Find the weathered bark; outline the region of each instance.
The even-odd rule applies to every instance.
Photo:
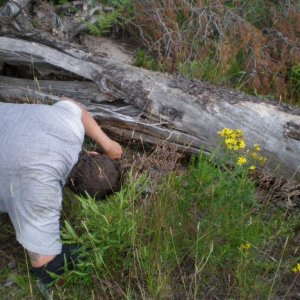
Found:
[[[28,17],[25,12],[25,10],[31,1],[32,0],[9,0],[4,6],[0,7],[0,25],[8,25],[10,24],[14,26],[18,31],[29,30],[33,28],[31,24],[28,19]]]
[[[107,58],[112,59],[130,64],[134,64],[134,54],[132,50],[128,50],[122,45],[116,42],[103,37],[82,36],[83,45],[81,45],[62,40],[57,37],[47,33],[41,31],[35,30],[28,32],[2,32],[0,26],[0,36],[11,37],[9,38],[25,40],[45,45],[58,50],[64,53],[79,59],[82,60],[93,62],[97,64],[101,64],[101,58]]]
[[[66,70],[95,82],[101,91],[119,99],[123,99],[127,103],[139,108],[146,117],[153,116],[164,123],[164,128],[170,132],[176,131],[178,140],[181,145],[186,143],[180,139],[186,134],[191,142],[188,146],[198,149],[202,148],[211,152],[218,143],[217,132],[225,127],[242,129],[249,144],[259,143],[263,149],[262,154],[268,158],[267,167],[288,178],[293,176],[298,179],[300,178],[300,115],[299,110],[273,103],[268,103],[255,97],[247,96],[241,93],[223,88],[219,88],[197,81],[191,81],[153,72],[105,59],[98,60],[98,64],[81,60],[46,46],[15,39],[0,37],[0,61],[3,60],[14,63],[25,63],[37,65],[48,65]],[[134,131],[126,123],[123,130]],[[151,133],[152,128],[148,128],[147,134]]]
[[[84,104],[93,116],[101,125],[105,130],[121,139],[123,141],[128,141],[134,139],[147,143],[158,144],[162,142],[173,143],[177,145],[178,150],[183,151],[187,150],[187,145],[192,144],[201,145],[196,138],[177,131],[161,127],[164,123],[150,118],[146,121],[141,118],[141,111],[140,109],[127,104],[122,101],[117,101],[107,95],[97,91],[97,86],[91,82],[79,82],[37,81],[5,77],[0,75],[0,101],[4,102],[23,103],[40,103],[47,104],[54,103],[61,100],[63,96],[72,98]],[[198,152],[198,147],[189,147],[188,152],[194,154]],[[113,99],[115,103],[110,103]]]
[[[60,100],[60,97],[67,97],[75,99],[86,105],[89,103],[98,103],[106,101],[111,101],[111,97],[106,94],[100,92],[95,83],[86,81],[61,81],[31,80],[0,76],[0,100],[3,102],[19,102],[21,103],[25,101],[37,103],[43,103],[50,99],[50,102]]]
[[[8,37],[12,39],[20,39],[42,44],[49,47],[54,48],[64,53],[82,60],[91,61],[97,63],[98,56],[95,57],[92,53],[86,52],[84,47],[77,44],[73,44],[67,41],[63,41],[56,37],[47,33],[35,30],[28,32],[21,32],[23,33],[15,32],[2,32],[0,27],[0,36],[2,35]],[[100,55],[99,58],[103,58]],[[105,56],[105,54],[102,55]]]
[[[27,7],[31,0],[9,0],[11,1],[7,1],[7,2],[4,6],[0,7],[0,23],[8,24],[9,23],[21,13],[22,9],[24,9]]]

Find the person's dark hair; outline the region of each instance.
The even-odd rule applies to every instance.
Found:
[[[97,155],[85,153],[86,154],[81,154],[79,160],[72,170],[68,178],[66,185],[69,188],[76,194],[86,196],[86,194],[99,200],[112,193],[119,191],[120,187],[121,176],[120,163],[116,161],[111,160],[106,156],[102,154],[97,154]]]

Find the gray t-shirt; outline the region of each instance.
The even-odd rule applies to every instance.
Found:
[[[61,101],[51,106],[35,104],[14,104],[0,103],[0,210],[8,213],[16,231],[17,240],[29,251],[43,255],[58,255],[61,251],[59,222],[62,199],[62,189],[66,179],[77,160],[82,146],[84,135],[84,130],[81,120],[81,109],[75,104],[68,101]]]

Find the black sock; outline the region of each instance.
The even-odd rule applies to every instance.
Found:
[[[63,245],[62,248],[62,252],[58,255],[52,260],[45,265],[37,268],[32,267],[32,270],[33,274],[37,276],[42,282],[42,283],[47,284],[51,283],[51,282],[55,279],[50,276],[48,272],[53,273],[57,275],[62,275],[64,272],[65,260],[68,267],[68,269],[73,269],[76,264],[78,260],[78,255],[77,250],[80,248],[76,246],[71,246]]]

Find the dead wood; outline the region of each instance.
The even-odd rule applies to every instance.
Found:
[[[152,117],[143,115],[141,109],[137,108],[122,101],[114,99],[106,94],[101,93],[97,87],[93,82],[81,81],[36,81],[0,76],[0,101],[4,102],[21,103],[38,103],[49,104],[62,100],[63,97],[69,97],[78,101],[85,105],[85,106],[104,129],[124,141],[129,141],[133,139],[147,143],[155,144],[159,144],[164,141],[167,144],[176,144],[179,151],[186,151],[188,147],[188,152],[195,154],[198,153],[198,148],[201,144],[196,138],[183,133],[162,127],[167,124]],[[198,145],[198,147],[188,146],[193,144]]]
[[[249,145],[256,143],[260,144],[263,150],[262,154],[268,158],[267,167],[288,178],[291,177],[300,178],[300,160],[299,156],[300,148],[300,114],[298,109],[260,100],[259,98],[248,96],[238,92],[219,87],[215,87],[199,81],[191,81],[145,70],[107,59],[99,59],[97,64],[79,59],[46,46],[21,40],[4,37],[0,37],[0,61],[4,61],[17,64],[24,64],[45,65],[66,70],[96,83],[100,91],[108,94],[116,99],[122,99],[126,103],[138,109],[138,115],[129,117],[112,110],[115,102],[111,102],[112,107],[101,108],[97,105],[89,106],[89,110],[98,118],[109,125],[111,131],[121,136],[140,138],[149,142],[157,143],[157,136],[161,135],[162,139],[168,138],[188,151],[194,152],[202,148],[207,151],[213,151],[218,142],[217,132],[225,127],[242,129]],[[155,126],[147,121],[152,118],[159,120]],[[134,131],[139,125],[139,131]]]
[[[84,81],[62,81],[40,80],[32,80],[15,78],[3,76],[0,76],[0,100],[3,102],[19,102],[21,103],[27,100],[29,102],[39,103],[51,102],[60,100],[60,97],[67,97],[75,99],[86,105],[87,102],[98,103],[111,100],[111,98],[106,94],[99,92],[97,85],[92,82]]]
[[[29,5],[31,1],[32,0],[8,0],[4,6],[0,7],[0,26],[7,26],[11,25],[18,31],[27,31],[33,29],[32,25],[28,19],[28,15],[26,11],[26,10]]]
[[[45,45],[82,60],[88,61],[101,64],[101,58],[107,58],[112,59],[130,64],[134,64],[134,52],[132,48],[128,44],[124,43],[120,43],[108,39],[103,37],[96,37],[84,35],[82,37],[82,45],[75,43],[68,42],[48,33],[37,30],[35,30],[28,32],[3,32],[0,27],[0,36],[3,36],[13,38],[20,39],[37,43]]]

